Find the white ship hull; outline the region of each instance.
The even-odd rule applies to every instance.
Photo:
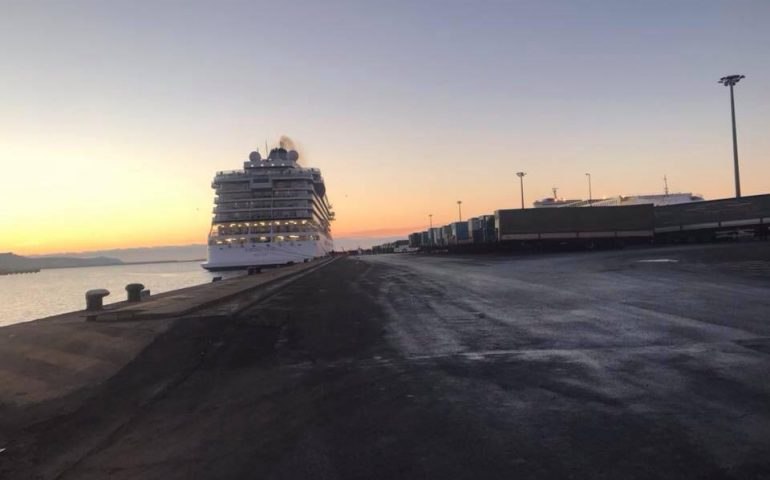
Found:
[[[208,250],[208,261],[201,266],[209,271],[245,269],[254,266],[267,266],[284,265],[291,262],[299,263],[328,255],[333,249],[332,241],[323,238],[315,241],[290,241],[270,243],[239,245],[209,245]]]

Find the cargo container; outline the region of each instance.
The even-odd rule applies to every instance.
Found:
[[[454,245],[471,243],[471,239],[469,235],[468,226],[468,222],[455,222],[450,224],[451,232],[451,237],[450,244]]]
[[[408,244],[410,248],[418,248],[420,245],[421,234],[419,233],[413,233],[408,236]]]
[[[538,241],[545,240],[568,241],[611,239],[653,238],[654,220],[653,205],[640,205],[613,207],[563,208],[496,210],[495,215],[498,241]]]
[[[392,249],[392,253],[406,253],[408,252],[410,247],[409,248],[408,240],[399,240],[392,243],[393,247]]]
[[[477,244],[482,243],[481,221],[479,217],[474,217],[467,220],[468,226],[469,236],[472,241],[472,243]]]
[[[484,215],[479,217],[481,228],[481,243],[492,243],[497,241],[497,234],[495,226],[495,215]]]
[[[446,225],[442,227],[441,226],[442,240],[441,245],[446,246],[450,244],[452,237],[452,230],[451,225]]]
[[[441,236],[441,228],[439,227],[434,227],[429,229],[429,241],[431,246],[435,246],[440,244],[439,243]]]

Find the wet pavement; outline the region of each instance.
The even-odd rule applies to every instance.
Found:
[[[212,313],[181,319],[114,378],[102,384],[77,410],[19,429],[0,455],[0,476],[11,478],[263,478],[286,479],[327,478],[770,478],[770,248],[766,242],[737,245],[576,253],[541,256],[438,256],[388,255],[342,259],[313,272],[237,316]]]

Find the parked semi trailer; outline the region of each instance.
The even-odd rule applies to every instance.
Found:
[[[655,235],[657,241],[688,241],[697,240],[706,241],[715,239],[748,236],[767,237],[770,224],[770,195],[757,195],[737,198],[714,200],[655,207]]]
[[[585,239],[587,243],[604,239],[641,239],[652,240],[654,233],[654,218],[653,207],[650,203],[642,205],[576,208],[528,209],[495,210],[495,222],[497,229],[498,241],[565,241],[578,242]]]

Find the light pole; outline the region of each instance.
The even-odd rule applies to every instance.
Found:
[[[433,236],[434,232],[432,230],[432,214],[429,214],[429,226],[428,237],[431,245],[435,243]]]
[[[462,222],[462,218],[461,207],[462,201],[460,200],[457,201],[458,207],[458,209],[459,221]]]
[[[521,209],[524,209],[524,205],[523,184],[523,178],[526,174],[526,172],[517,172],[516,174],[520,179],[521,200]]]
[[[722,77],[718,82],[730,88],[730,99],[731,103],[732,125],[733,146],[734,160],[734,168],[735,182],[736,198],[741,198],[740,183],[740,179],[738,158],[737,139],[736,127],[735,112],[733,86],[746,76],[742,75],[732,75],[730,76]]]
[[[592,193],[591,178],[591,174],[589,173],[585,173],[588,179],[589,199],[589,206],[592,206]]]

